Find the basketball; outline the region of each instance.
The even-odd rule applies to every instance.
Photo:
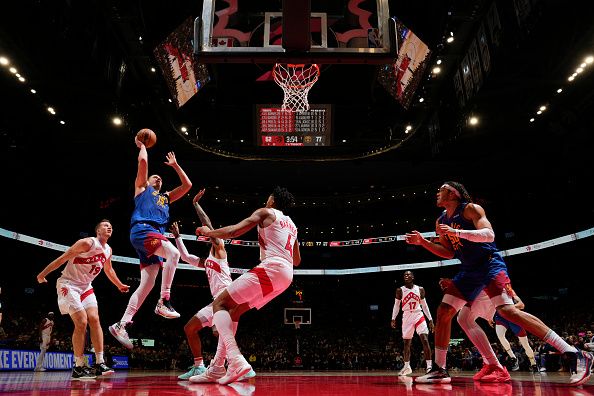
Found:
[[[156,144],[157,138],[155,132],[147,128],[144,128],[139,131],[138,132],[136,136],[139,141],[143,143],[146,147],[146,148],[150,148]]]

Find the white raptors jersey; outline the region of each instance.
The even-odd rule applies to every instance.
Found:
[[[45,318],[43,323],[41,327],[41,332],[42,336],[49,336],[51,333],[54,325],[54,321],[50,320],[49,318]]]
[[[297,238],[297,228],[291,219],[280,211],[275,209],[269,209],[274,211],[276,219],[273,223],[262,229],[258,224],[258,240],[260,248],[260,260],[263,261],[270,258],[282,259],[293,265],[293,249],[294,243]]]
[[[210,253],[204,264],[206,273],[213,298],[216,298],[232,281],[228,264],[227,259],[217,259]]]
[[[68,261],[65,268],[62,272],[61,278],[69,280],[75,283],[75,284],[86,285],[90,284],[95,277],[101,272],[104,264],[111,256],[112,251],[107,243],[104,248],[95,236],[91,238],[93,244],[90,250]]]
[[[419,312],[423,310],[420,304],[421,299],[419,286],[415,285],[410,289],[405,286],[401,286],[402,294],[402,301],[401,303],[403,312]]]

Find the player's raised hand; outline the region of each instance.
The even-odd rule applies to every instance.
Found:
[[[439,283],[440,288],[444,291],[449,287],[453,285],[453,283],[452,279],[448,278],[440,278]]]
[[[136,136],[135,139],[135,143],[136,145],[139,149],[143,147],[141,146],[145,146],[144,145]]]
[[[409,233],[405,234],[405,239],[406,243],[416,245],[421,245],[423,238],[419,231],[414,230]]]
[[[37,278],[38,283],[42,284],[43,283],[47,283],[47,279],[43,276],[40,274],[38,274],[36,278]]]
[[[193,203],[196,204],[203,196],[205,192],[205,188],[203,189],[202,189],[197,193],[193,199]]]
[[[165,163],[166,165],[170,166],[174,167],[173,166],[177,165],[177,164],[176,158],[174,152],[169,152],[166,156],[167,161]]]
[[[171,233],[173,234],[174,238],[178,238],[180,235],[179,227],[177,222],[173,222],[170,228]]]

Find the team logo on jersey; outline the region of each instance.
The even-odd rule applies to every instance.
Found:
[[[221,273],[221,269],[220,265],[216,262],[212,260],[208,259],[205,263],[205,267],[208,268],[209,268],[219,273]]]
[[[63,296],[65,297],[68,293],[68,288],[64,287],[61,287],[60,291],[62,295]]]
[[[99,263],[104,264],[107,260],[104,253],[100,253],[98,254],[88,258],[76,257],[73,262],[75,264],[86,264]]]
[[[411,300],[418,302],[420,301],[420,297],[415,293],[413,292],[409,292],[404,298],[402,301],[402,306],[406,305]]]

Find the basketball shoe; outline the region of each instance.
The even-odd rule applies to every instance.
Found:
[[[425,375],[414,378],[416,383],[451,383],[451,378],[448,373],[446,369],[434,365],[431,371]]]
[[[180,314],[177,312],[175,310],[172,306],[170,301],[171,300],[163,298],[159,299],[158,303],[155,308],[155,313],[165,318],[170,319],[179,318]]]
[[[190,378],[191,377],[203,374],[207,371],[206,367],[202,364],[198,365],[200,366],[192,366],[189,370],[189,371],[185,373],[178,376],[178,379],[183,380],[189,380]]]
[[[103,361],[102,363],[100,363],[94,364],[92,368],[97,376],[104,375],[110,375],[114,373],[114,370],[106,365]]]
[[[228,365],[226,374],[217,381],[219,384],[224,385],[237,381],[240,378],[248,373],[252,368],[250,365],[242,355],[239,355],[233,358],[228,359]]]
[[[125,327],[129,324],[123,324],[122,322],[118,322],[108,327],[110,332],[122,345],[128,349],[133,349],[133,345],[129,338],[128,334]]]
[[[592,373],[594,362],[594,357],[592,353],[579,350],[576,352],[565,352],[563,355],[568,362],[570,371],[570,376],[569,385],[574,386],[578,386],[588,381]]]
[[[72,372],[72,380],[80,380],[95,379],[97,376],[93,370],[90,367],[86,366],[74,366]]]
[[[225,376],[226,372],[225,367],[218,367],[209,365],[205,372],[201,374],[190,377],[188,381],[195,383],[216,383],[221,378]]]

